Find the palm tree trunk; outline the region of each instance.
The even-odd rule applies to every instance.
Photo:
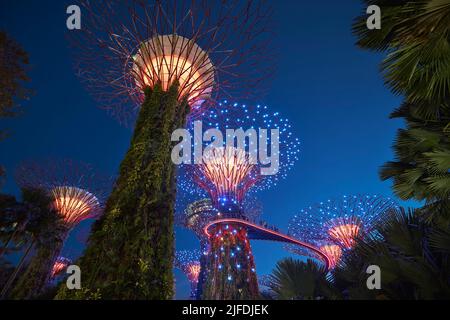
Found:
[[[26,220],[21,223],[17,225],[12,234],[9,238],[8,240],[2,248],[0,252],[0,259],[2,258],[7,251],[7,249],[12,240],[16,237],[18,231],[23,229],[28,222],[28,220]]]
[[[4,246],[1,248],[0,253],[0,260],[3,257],[6,252],[8,247],[12,240],[15,236],[17,233],[17,228],[15,228],[14,232],[12,234],[8,239]]]
[[[24,254],[23,254],[19,263],[12,274],[9,277],[7,282],[3,288],[0,294],[0,299],[5,299],[6,296],[11,286],[15,280],[18,274],[22,268],[26,260],[26,259],[35,243],[34,239],[29,245],[26,250]]]

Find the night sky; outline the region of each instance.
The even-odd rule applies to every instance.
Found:
[[[277,70],[268,95],[255,103],[264,103],[291,120],[294,133],[303,141],[300,159],[286,180],[275,188],[259,194],[264,206],[263,218],[286,231],[290,217],[306,206],[336,196],[355,193],[374,193],[392,196],[389,182],[380,182],[377,169],[386,161],[393,159],[391,148],[396,129],[402,125],[401,120],[388,120],[388,115],[401,102],[384,85],[378,68],[381,56],[356,48],[351,31],[352,20],[364,10],[358,0],[325,0],[315,4],[310,1],[273,0],[276,39],[273,42],[279,57]],[[90,163],[105,174],[115,175],[129,144],[132,131],[123,127],[99,108],[74,75],[70,53],[65,37],[66,29],[66,7],[78,1],[61,1],[1,0],[0,5],[0,29],[5,30],[24,47],[30,57],[30,86],[35,92],[30,101],[24,102],[23,116],[9,120],[1,120],[0,127],[9,129],[12,137],[1,143],[0,162],[7,169],[8,177],[4,192],[20,196],[12,176],[15,168],[22,160],[50,157],[72,158]],[[289,255],[279,243],[253,242],[253,246],[258,275],[269,273],[280,259]],[[84,247],[82,241],[91,222],[87,221],[74,230],[64,250],[65,255],[74,258],[80,255]],[[191,249],[199,247],[196,238],[187,231],[176,229],[177,249]],[[190,292],[187,279],[176,270],[177,298],[186,298]]]

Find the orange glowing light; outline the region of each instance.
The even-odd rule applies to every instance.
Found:
[[[198,281],[201,269],[201,267],[199,263],[195,263],[188,266],[187,270],[187,274],[190,281],[193,282],[197,283]]]
[[[337,245],[325,245],[321,247],[320,246],[320,250],[329,258],[330,264],[329,268],[331,269],[335,267],[339,261],[342,255],[342,249]]]
[[[161,82],[162,88],[167,91],[172,83],[179,81],[179,94],[180,98],[187,97],[189,103],[191,107],[196,107],[202,104],[206,99],[210,97],[213,88],[215,75],[214,68],[207,53],[202,50],[195,42],[177,35],[166,35],[155,37],[143,43],[135,56],[133,56],[133,76],[139,88],[143,88],[147,86],[153,87],[156,83]]]
[[[248,154],[241,149],[232,147],[220,148],[215,148],[205,152],[203,159],[203,163],[199,165],[199,167],[205,176],[214,186],[218,195],[228,195],[230,194],[237,195],[239,187],[244,180],[248,177],[255,165],[250,163]]]
[[[341,224],[343,225],[338,225],[333,227],[328,230],[329,235],[335,240],[342,244],[345,248],[349,249],[353,247],[354,246],[355,238],[359,235],[360,229],[361,229],[359,224]]]
[[[68,267],[69,261],[66,259],[62,258],[58,258],[54,265],[52,269],[52,278],[56,277]]]
[[[92,217],[100,206],[98,199],[92,194],[82,189],[74,187],[67,187],[63,186],[61,187],[57,187],[52,190],[52,194],[54,200],[53,204],[55,209],[63,218],[64,222],[68,227],[72,227],[85,219]]]

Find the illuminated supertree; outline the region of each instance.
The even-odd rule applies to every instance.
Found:
[[[175,255],[174,267],[180,269],[187,277],[191,285],[191,299],[197,299],[197,290],[201,269],[200,262],[200,258],[203,253],[198,250],[192,250],[190,251],[184,250],[180,251],[177,251]]]
[[[376,232],[376,228],[392,210],[396,210],[399,206],[391,199],[376,195],[352,195],[333,200],[328,200],[302,210],[291,221],[289,227],[289,234],[296,238],[315,244],[324,253],[331,259],[330,268],[335,267],[346,250],[350,250],[354,245],[356,239],[362,237],[372,234]],[[301,254],[304,253],[298,248],[288,245],[288,250]],[[311,255],[310,251],[305,255]]]
[[[67,267],[73,262],[69,259],[64,257],[58,257],[53,266],[51,277],[53,279],[57,277],[63,272],[67,269]]]
[[[192,231],[197,237],[199,241],[201,254],[199,255],[200,267],[200,271],[199,278],[197,282],[197,287],[195,291],[196,295],[196,299],[200,299],[202,294],[202,288],[205,278],[205,270],[206,260],[209,249],[208,239],[204,233],[203,229],[208,223],[217,219],[218,212],[212,205],[211,201],[208,199],[202,199],[188,204],[185,210],[179,211],[176,215],[176,224],[187,229]],[[180,197],[178,197],[177,202],[178,202]]]
[[[319,248],[324,254],[328,256],[330,260],[330,264],[329,268],[332,269],[338,264],[342,256],[343,251],[341,247],[338,245],[331,243],[321,243],[323,244],[319,244]]]
[[[89,245],[81,262],[87,291],[101,292],[103,298],[146,299],[170,299],[173,294],[173,277],[171,273],[173,258],[173,226],[176,189],[176,168],[171,159],[171,134],[175,129],[184,127],[188,116],[193,117],[208,106],[218,94],[242,96],[255,92],[271,69],[270,52],[267,48],[270,38],[266,36],[270,13],[262,1],[214,0],[205,1],[181,0],[127,1],[86,1],[82,7],[84,27],[78,32],[70,32],[77,71],[97,100],[122,122],[128,123],[137,117],[130,148],[123,161],[116,186],[109,201],[105,216],[95,228]],[[76,293],[60,292],[59,298],[69,298]],[[148,268],[142,269],[136,261],[144,261]]]
[[[18,184],[24,192],[32,192],[37,191],[44,192],[49,202],[49,209],[54,213],[52,221],[41,225],[44,230],[39,230],[40,238],[35,238],[35,254],[27,268],[19,279],[12,293],[12,297],[17,299],[32,298],[39,295],[52,278],[53,274],[53,269],[70,231],[83,220],[97,217],[102,214],[106,197],[111,187],[111,179],[97,174],[90,165],[70,160],[51,160],[40,162],[26,162],[17,169],[16,178]]]
[[[191,146],[192,154],[189,158],[194,158],[194,165],[197,157],[201,159],[211,142],[211,129],[218,129],[212,135],[215,139],[223,140],[223,145],[219,145],[217,140],[213,144],[218,147],[230,145],[245,151],[236,157],[229,157],[230,160],[239,160],[239,157],[255,159],[255,154],[258,154],[258,162],[256,166],[252,166],[253,172],[249,167],[250,175],[244,179],[246,184],[245,188],[239,186],[228,195],[223,194],[226,186],[215,188],[213,181],[203,174],[192,174],[196,166],[186,165],[181,166],[177,187],[185,193],[190,193],[195,197],[200,197],[204,195],[195,185],[200,185],[200,190],[207,192],[216,204],[227,202],[240,202],[244,199],[244,195],[273,187],[282,179],[287,177],[288,173],[298,159],[300,151],[300,140],[294,136],[289,119],[282,117],[279,112],[274,111],[266,105],[244,104],[223,100],[211,108],[202,111],[199,116],[204,120],[200,122],[196,118],[189,121],[187,127],[191,136]],[[260,168],[266,168],[266,173],[262,176],[258,172]],[[222,177],[215,175],[214,179],[230,179],[226,175]],[[271,163],[261,164],[261,159]],[[203,137],[207,141],[202,141],[199,137]],[[273,136],[278,133],[278,140]],[[226,165],[232,166],[232,162]],[[272,141],[274,146],[269,145]],[[264,155],[268,159],[263,159]]]
[[[215,147],[207,146],[200,142],[202,149],[195,137],[193,142],[194,156],[202,154],[200,163],[183,166],[186,178],[180,179],[179,184],[183,190],[196,190],[192,186],[193,181],[209,194],[214,207],[218,210],[221,219],[231,218],[246,219],[243,203],[249,191],[257,191],[275,185],[280,178],[285,177],[297,158],[299,151],[299,140],[293,137],[288,119],[280,118],[278,112],[271,112],[265,105],[248,106],[224,101],[215,108],[202,113],[202,117],[206,119],[207,127],[199,128],[199,121],[191,121],[188,127],[193,136],[211,128],[217,129],[216,134],[226,138],[220,146],[220,139],[215,140]],[[203,288],[203,299],[253,299],[259,297],[254,261],[246,228],[233,223],[218,223],[210,231],[210,250],[207,268],[207,280]],[[263,161],[262,153],[271,154],[270,161]],[[235,139],[238,135],[245,138],[243,140]],[[226,129],[240,130],[232,133]],[[268,140],[272,149],[268,151]]]
[[[190,203],[186,208],[186,209],[176,215],[176,219],[177,225],[184,227],[192,231],[197,237],[200,243],[200,248],[201,254],[199,257],[201,267],[196,294],[196,299],[201,299],[204,281],[206,280],[206,266],[209,249],[209,240],[204,231],[205,226],[209,223],[220,218],[220,212],[214,208],[210,199],[203,199]],[[262,210],[261,204],[253,197],[247,197],[243,204],[243,211],[246,217],[252,221],[257,219],[261,216]]]
[[[145,99],[145,88],[153,88],[159,83],[165,92],[176,82],[178,82],[177,98],[180,103],[185,99],[194,112],[203,110],[202,105],[205,100],[216,100],[216,96],[240,98],[259,95],[273,72],[274,58],[271,48],[271,20],[272,10],[264,0],[208,0],[156,0],[152,1],[132,0],[124,1],[114,0],[84,1],[81,6],[83,14],[83,27],[79,32],[71,33],[70,38],[76,63],[76,71],[89,90],[102,106],[123,122],[134,121]]]
[[[208,191],[213,202],[222,216],[240,214],[241,210],[240,206],[246,193],[259,180],[258,166],[251,163],[249,156],[243,149],[232,147],[219,147],[205,151],[202,163],[194,166],[192,173],[195,181],[199,186]]]

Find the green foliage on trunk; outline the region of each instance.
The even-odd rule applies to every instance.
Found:
[[[174,129],[183,127],[189,108],[187,101],[178,102],[178,87],[176,83],[165,93],[158,84],[154,89],[146,88],[146,98],[141,108],[130,147],[121,165],[118,179],[111,195],[107,202],[104,215],[95,225],[85,254],[77,264],[81,267],[82,290],[68,291],[63,284],[56,299],[171,299],[174,293],[172,268],[174,245],[173,225],[174,205],[176,193],[176,168],[171,159],[171,135]]]

